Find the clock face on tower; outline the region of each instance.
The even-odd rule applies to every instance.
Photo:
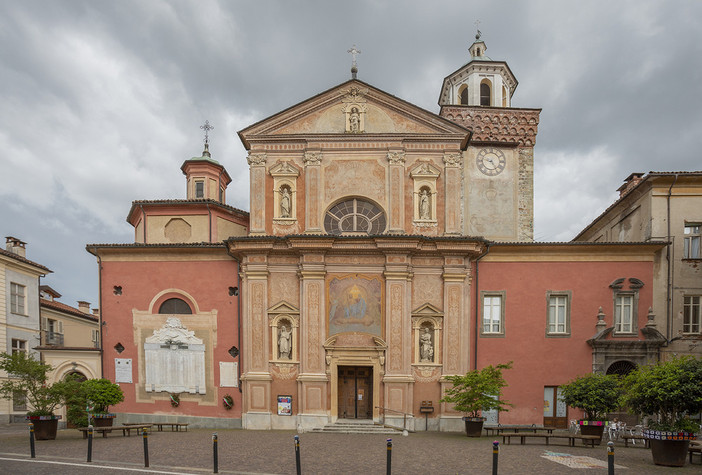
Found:
[[[506,161],[504,153],[500,150],[495,148],[483,148],[478,154],[476,158],[477,165],[479,169],[483,174],[491,176],[497,175],[503,171],[506,165]]]

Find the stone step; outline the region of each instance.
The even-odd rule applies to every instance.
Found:
[[[355,420],[341,419],[333,424],[328,424],[321,428],[315,428],[310,432],[325,433],[346,433],[369,434],[401,434],[402,431],[376,424],[371,420]]]

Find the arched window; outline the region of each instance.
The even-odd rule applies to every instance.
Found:
[[[625,376],[632,371],[636,369],[636,365],[629,361],[624,360],[620,360],[615,362],[610,365],[606,372],[607,375],[614,374],[621,376]]]
[[[491,106],[491,88],[489,83],[486,81],[481,83],[480,88],[480,106]]]
[[[462,105],[468,105],[468,89],[467,85],[463,84],[459,89],[459,104]]]
[[[167,300],[162,303],[159,309],[159,314],[192,314],[192,311],[190,307],[186,302],[181,299],[177,298],[172,298]]]
[[[325,231],[330,234],[339,235],[343,233],[354,232],[359,232],[370,234],[380,234],[384,232],[386,227],[386,221],[385,214],[379,207],[372,203],[361,199],[354,198],[336,204],[326,212],[324,223]]]

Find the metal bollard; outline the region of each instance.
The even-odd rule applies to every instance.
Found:
[[[93,433],[93,426],[89,424],[87,433],[88,437],[88,445],[87,462],[92,462],[92,455]]]
[[[498,471],[498,466],[499,446],[499,442],[497,441],[493,441],[493,462],[492,475],[497,475]]]
[[[392,445],[392,439],[387,439],[387,454],[386,471],[386,475],[390,475],[391,473],[391,465]]]
[[[300,446],[299,435],[295,435],[294,437],[295,445],[296,467],[296,471],[297,475],[301,475],[301,471],[300,452]]]
[[[614,475],[614,445],[612,441],[611,441],[607,443],[608,461],[608,475]]]
[[[30,450],[31,458],[35,458],[35,445],[34,428],[34,424],[30,422],[29,424],[30,436]]]
[[[216,432],[212,434],[213,448],[214,468],[213,473],[218,473],[218,436]]]
[[[143,430],[142,428],[143,437],[144,449],[144,461],[145,467],[149,467],[149,463],[148,444],[148,430],[145,426]]]

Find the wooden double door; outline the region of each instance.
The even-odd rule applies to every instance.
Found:
[[[348,419],[368,419],[372,418],[373,410],[373,397],[372,390],[373,386],[372,375],[372,367],[354,366],[338,366],[338,417]]]

